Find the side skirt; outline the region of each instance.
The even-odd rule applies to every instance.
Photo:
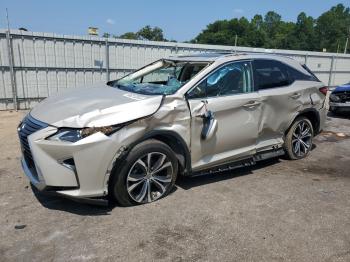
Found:
[[[241,160],[235,161],[217,166],[207,169],[198,171],[191,174],[191,177],[195,177],[204,175],[220,173],[221,172],[232,170],[239,168],[251,166],[256,164],[256,162],[264,160],[281,156],[285,154],[284,149],[282,148],[277,148],[275,149],[269,150],[261,152],[259,152],[253,156],[249,158]]]

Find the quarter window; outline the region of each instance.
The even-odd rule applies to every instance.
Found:
[[[243,93],[248,93],[253,91],[252,76],[251,64],[248,62],[242,61],[244,62],[236,62],[228,64],[218,69],[212,73],[202,81],[193,89],[189,92],[188,97],[191,98],[200,98],[209,97],[224,96]]]
[[[305,74],[304,74],[307,80],[312,81],[321,82],[313,72],[304,64],[301,66],[306,70],[309,75]]]

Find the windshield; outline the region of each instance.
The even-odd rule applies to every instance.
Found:
[[[147,66],[117,81],[113,83],[113,86],[126,91],[148,95],[168,95],[173,94],[202,70],[209,63],[197,62],[181,62],[169,60],[161,60]]]

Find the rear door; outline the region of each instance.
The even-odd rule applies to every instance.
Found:
[[[251,66],[250,61],[240,61],[223,65],[204,79],[190,91],[187,95],[192,117],[191,122],[191,150],[192,166],[194,170],[202,169],[233,160],[247,157],[255,153],[257,135],[258,133],[258,121],[260,114],[260,105],[258,93],[254,91]],[[215,116],[213,116],[217,123],[217,128],[214,135],[204,140],[201,134],[204,127],[204,123],[203,114],[210,111]]]
[[[305,85],[299,83],[290,77],[287,65],[277,60],[263,59],[258,59],[253,61],[253,68],[255,88],[257,89],[261,100],[261,117],[258,126],[257,151],[269,148],[273,145],[283,144],[284,134],[285,132],[296,115],[298,111],[302,110],[304,104],[310,101],[305,101],[305,95],[304,93]]]

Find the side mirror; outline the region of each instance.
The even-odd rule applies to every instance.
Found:
[[[111,86],[113,86],[119,79],[115,80],[112,80],[107,82],[106,85]]]

